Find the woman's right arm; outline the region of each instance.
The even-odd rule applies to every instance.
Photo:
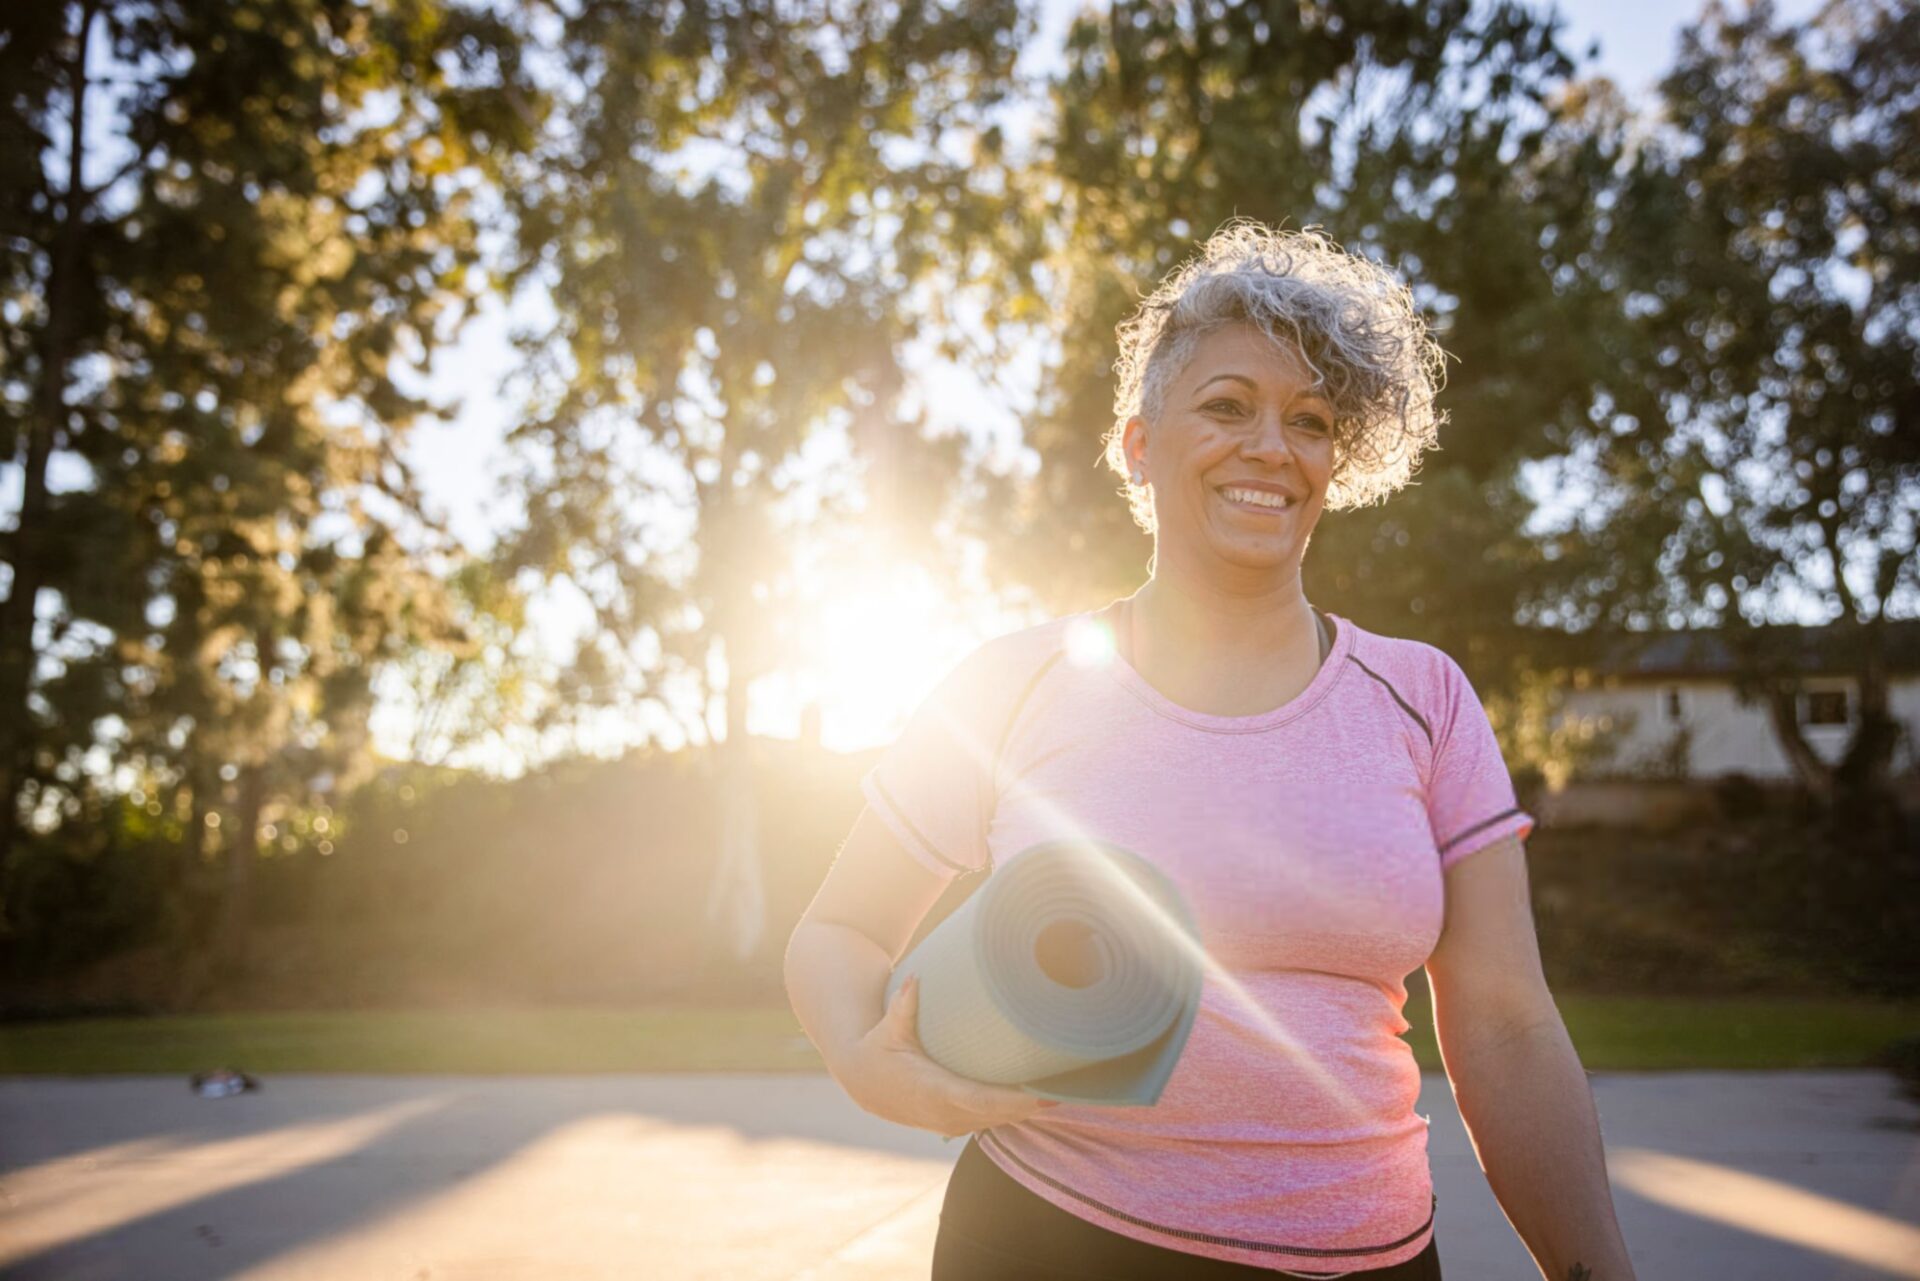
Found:
[[[822,885],[789,940],[784,967],[786,986],[796,1016],[837,1082],[865,1110],[897,1123],[954,1135],[1026,1119],[1049,1103],[1014,1088],[972,1081],[942,1068],[924,1054],[917,1037],[918,983],[910,979],[883,1009],[885,989],[895,963],[944,888],[944,881],[915,861],[870,809],[863,809]]]

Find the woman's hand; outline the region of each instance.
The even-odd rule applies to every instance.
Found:
[[[841,1084],[864,1110],[890,1121],[952,1137],[1000,1125],[1020,1122],[1055,1104],[1014,1088],[974,1081],[949,1071],[927,1056],[916,1035],[919,977],[913,974],[900,986],[880,1021],[861,1040],[842,1065]]]

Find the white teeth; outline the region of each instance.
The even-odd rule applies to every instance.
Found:
[[[1293,500],[1278,494],[1261,491],[1228,488],[1220,492],[1231,501],[1244,502],[1266,507],[1283,509],[1292,506]]]

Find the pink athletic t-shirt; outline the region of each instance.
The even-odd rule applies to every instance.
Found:
[[[1187,898],[1213,966],[1183,1055],[1156,1105],[1144,1109],[1061,1104],[1028,1121],[981,1132],[980,1146],[1012,1178],[1058,1207],[1115,1232],[1167,1248],[1287,1272],[1329,1275],[1389,1266],[1416,1256],[1431,1238],[1434,1206],[1417,1062],[1404,1039],[1405,976],[1426,962],[1442,931],[1443,869],[1505,837],[1530,833],[1484,709],[1457,663],[1435,646],[1373,634],[1334,614],[1333,647],[1309,686],[1283,706],[1252,716],[1205,715],[1173,703],[1085,629],[1104,626],[1112,606],[1009,634],[980,646],[943,680],[861,784],[867,802],[919,863],[945,878],[990,867],[1041,841],[1081,835],[1119,843],[1158,865]]]

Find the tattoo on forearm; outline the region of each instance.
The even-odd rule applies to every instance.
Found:
[[[1567,1275],[1567,1281],[1591,1281],[1592,1275],[1591,1271],[1584,1265],[1576,1262],[1570,1268]]]

